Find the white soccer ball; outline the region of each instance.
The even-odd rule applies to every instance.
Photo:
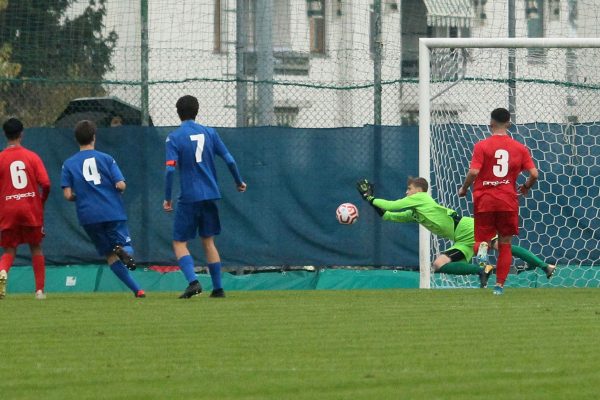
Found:
[[[359,214],[357,207],[351,203],[344,203],[339,205],[336,211],[336,215],[337,219],[340,224],[354,224],[358,220]]]

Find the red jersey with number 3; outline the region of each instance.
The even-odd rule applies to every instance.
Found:
[[[43,226],[43,202],[49,193],[50,181],[47,172],[41,159],[37,154],[20,146],[13,146],[6,149],[0,153],[0,230],[4,230],[24,226]]]
[[[470,168],[479,170],[473,189],[474,212],[511,211],[518,212],[519,203],[516,188],[517,178],[522,171],[532,169],[535,165],[526,146],[506,135],[494,135],[475,144]]]

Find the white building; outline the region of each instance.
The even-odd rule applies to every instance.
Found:
[[[374,50],[375,46],[373,0],[267,0],[273,3],[272,45],[274,54],[273,97],[275,116],[273,123],[301,127],[360,126],[373,123],[374,96],[373,91]],[[183,94],[195,94],[201,102],[201,122],[216,126],[236,126],[236,15],[241,14],[236,8],[237,0],[148,0],[150,113],[156,125],[174,125],[178,123],[174,103]],[[388,125],[416,123],[417,113],[418,37],[508,37],[508,0],[382,0],[382,123]],[[598,36],[600,17],[600,3],[593,0],[515,0],[515,33],[517,37],[583,37]],[[108,3],[107,30],[113,29],[120,35],[113,61],[115,69],[107,78],[115,83],[106,85],[109,93],[139,105],[141,64],[140,49],[140,6],[138,2],[112,0]],[[587,92],[585,103],[577,98],[582,94],[571,86],[529,85],[516,93],[518,115],[526,120],[552,108],[547,117],[559,121],[572,117],[582,120],[599,117],[584,104],[594,103]],[[565,52],[531,50],[516,63],[517,78],[532,77],[541,81],[598,82],[599,77],[585,67],[597,64],[594,51],[567,67]],[[508,103],[506,90],[493,84],[481,93],[451,89],[437,100],[448,114],[470,123],[485,123],[479,112],[471,112],[473,103],[482,104],[483,109]],[[508,76],[508,68],[497,63],[507,58],[507,53],[490,52],[479,61],[467,62],[465,71],[461,56],[452,55],[448,63],[437,69],[454,78],[464,75],[500,78]],[[256,80],[256,45],[262,15],[255,12],[259,0],[243,0],[248,18],[246,68],[248,81]],[[257,85],[250,83],[247,92],[247,122],[255,125],[258,105]],[[483,53],[471,52],[469,58]]]

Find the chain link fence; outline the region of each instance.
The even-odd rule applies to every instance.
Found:
[[[36,1],[32,0],[0,0],[0,118],[18,114],[29,126],[56,126],[71,102],[69,113],[88,112],[102,125],[119,124],[142,124],[147,113],[153,125],[170,126],[179,124],[174,105],[180,95],[191,94],[199,98],[201,107],[199,119],[205,124],[224,127],[272,125],[296,127],[323,127],[363,126],[377,121],[375,114],[380,105],[382,125],[414,124],[418,123],[418,38],[423,37],[592,37],[600,34],[600,3],[594,0],[543,1],[481,0],[362,0],[350,2],[339,0],[137,0]],[[110,98],[102,102],[71,103],[80,98]]]

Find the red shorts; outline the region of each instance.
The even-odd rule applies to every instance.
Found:
[[[504,211],[500,212],[483,212],[475,214],[475,242],[489,241],[497,235],[504,236],[518,235],[519,231],[519,218],[517,212]]]
[[[15,248],[22,244],[39,245],[42,241],[45,235],[43,227],[36,227],[23,226],[0,231],[0,246],[6,248],[8,247]]]

